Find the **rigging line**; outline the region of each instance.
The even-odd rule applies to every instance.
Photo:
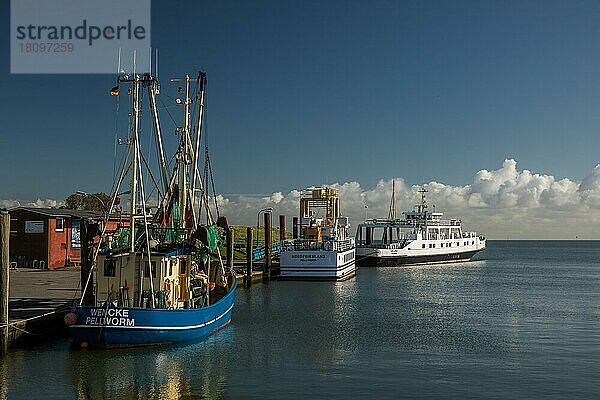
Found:
[[[220,217],[220,214],[217,199],[217,195],[216,193],[214,179],[212,170],[212,166],[210,160],[208,152],[207,155],[207,159],[209,167],[210,177],[212,190],[213,194],[213,198],[217,215],[217,217]]]
[[[121,172],[125,167],[125,163],[126,164],[129,157],[131,142],[130,137],[133,129],[132,120],[133,114],[128,112],[128,126],[127,130],[128,134],[127,141],[127,152],[124,153],[122,160],[122,167],[120,168]],[[113,181],[112,190],[113,193],[117,193],[120,187],[120,183],[121,182],[117,183],[117,176],[118,175],[114,174],[115,180]],[[131,93],[131,89],[128,89],[128,93]]]
[[[154,281],[154,277],[152,273],[152,268],[150,242],[147,217],[145,196],[144,187],[144,182],[141,163],[139,163],[140,185],[143,210],[142,208],[143,215],[146,244],[146,246],[149,270],[150,285],[150,289],[152,297],[152,308],[155,308],[155,294],[153,282]],[[141,153],[139,150],[139,141],[135,141],[138,143],[138,157],[141,157]],[[144,254],[142,251],[142,266],[144,265],[143,262]]]
[[[198,94],[198,79],[195,80],[195,81],[193,93],[195,93],[194,103],[199,101]],[[195,114],[197,110],[197,107],[192,107],[192,112],[190,118],[191,121],[195,121]],[[196,131],[195,130],[196,127],[192,126],[192,130]]]
[[[192,124],[190,128],[189,144],[191,151],[192,164],[196,163],[198,158],[196,154],[196,148],[195,144],[192,140],[192,135],[197,132],[196,119],[196,112],[198,107],[192,107],[192,111],[190,115],[190,120]],[[194,80],[193,88],[194,98],[193,102],[199,102],[198,91],[198,79]],[[192,204],[192,208],[196,207],[195,206],[195,194],[192,190],[191,196]],[[195,189],[196,185],[195,179],[192,183],[192,189]],[[194,170],[192,168],[192,177],[197,178],[194,174]]]
[[[204,171],[203,178],[204,182],[203,186],[204,194],[206,198],[206,207],[207,225],[210,218],[210,208],[208,199],[209,195],[208,191],[209,191],[208,179],[209,171],[209,160],[208,137],[208,113],[207,100],[206,98],[204,106],[205,107],[204,112],[204,151],[205,155],[204,160]]]
[[[207,189],[209,188],[208,183],[208,148],[205,144],[205,148],[204,169],[204,181],[203,185],[204,189],[204,193],[206,196],[207,200],[205,205],[206,205],[207,224],[208,224],[209,218],[209,211],[210,213],[209,206],[208,197],[209,193],[207,193]]]
[[[149,122],[150,127],[147,139],[148,140],[147,151],[148,157],[151,162],[153,153],[152,150],[155,144],[158,150],[158,145],[155,140],[152,140],[152,134],[156,135],[156,127],[153,120],[152,122]],[[140,152],[143,161],[146,167],[148,173],[151,179],[154,184],[156,189],[158,189],[158,185],[152,173],[149,163],[144,156],[144,153]],[[160,161],[159,161],[157,156],[157,166]],[[141,102],[143,105],[143,96]],[[147,111],[151,111],[150,107]],[[152,188],[152,193],[154,190]]]
[[[204,134],[207,171],[210,175],[210,180],[217,218],[220,217],[220,213],[217,200],[217,192],[216,192],[211,160],[210,161],[209,144],[209,123],[208,112],[209,108],[208,105],[208,99],[205,99],[205,106],[204,119],[205,130]],[[209,188],[206,185],[205,188]]]
[[[148,164],[146,159],[143,154],[141,154],[141,158],[153,183],[154,183],[154,189],[152,190],[156,189],[159,196],[160,198],[162,194],[158,186],[158,184]]]
[[[128,172],[129,168],[126,171],[125,168],[127,166],[127,162],[129,158],[130,150],[129,152],[130,146],[129,142],[128,144],[127,142],[127,150],[123,155],[119,170],[119,175],[115,174],[114,177],[113,184],[112,182],[111,194],[116,193],[118,193],[118,191],[120,187],[120,176],[125,174]]]
[[[169,116],[174,126],[176,127],[178,126],[174,118],[170,112],[168,107],[167,107],[162,99],[163,98],[158,97],[159,101],[163,104],[164,107],[163,108],[167,113]],[[169,96],[165,94],[165,96],[169,97],[171,96]]]
[[[113,165],[113,176],[117,175],[116,174],[117,162],[117,144],[118,126],[120,107],[120,96],[118,95],[117,94],[116,103],[115,123],[114,144]]]

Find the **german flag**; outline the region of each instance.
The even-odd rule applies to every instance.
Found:
[[[119,94],[119,86],[114,86],[116,87],[111,88],[109,92],[110,95],[113,96],[118,96]]]

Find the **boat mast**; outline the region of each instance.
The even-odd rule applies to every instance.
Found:
[[[195,194],[197,182],[199,178],[198,169],[198,164],[201,136],[204,108],[205,92],[207,81],[206,73],[201,71],[200,71],[197,78],[198,86],[197,100],[198,104],[196,127],[195,147],[193,155],[194,157],[192,179],[191,195],[192,199],[195,199]],[[198,224],[195,213],[194,214],[195,225]],[[203,189],[201,182],[200,183],[200,189]],[[193,206],[195,204],[193,200],[192,202]],[[202,214],[199,212],[198,217]]]
[[[427,226],[427,214],[426,216],[427,210],[426,212],[427,207],[425,197],[425,193],[427,193],[426,189],[423,188],[418,191],[421,195],[421,202],[419,206],[418,204],[418,212],[422,214],[423,216],[424,221],[424,225]],[[424,232],[427,233],[426,229]]]
[[[185,77],[185,89],[184,112],[184,123],[182,139],[184,152],[182,155],[180,160],[181,164],[180,173],[181,171],[180,190],[180,212],[181,226],[185,228],[187,213],[187,197],[188,193],[187,170],[186,165],[189,164],[189,157],[188,146],[190,130],[190,115],[189,106],[190,102],[189,93],[189,84],[190,80],[188,74]]]
[[[388,219],[392,221],[396,219],[396,208],[395,187],[395,181],[393,178],[392,183],[392,196],[391,198]]]
[[[427,207],[425,197],[425,193],[427,193],[427,190],[425,189],[421,189],[418,191],[421,195],[421,201],[419,205],[418,206],[418,211],[422,213],[426,212]]]
[[[138,97],[139,83],[139,76],[134,72],[134,81],[132,91],[133,126],[129,144],[131,149],[131,175],[130,190],[131,194],[130,209],[130,251],[135,258],[135,221],[136,207],[137,185],[137,165],[139,154],[137,142],[138,140],[139,118],[139,101]]]
[[[151,109],[153,121],[155,129],[155,136],[162,181],[164,194],[168,189],[169,185],[164,152],[160,127],[155,96],[158,91],[158,83],[155,78],[149,74],[146,78],[148,81],[148,88],[150,108]]]
[[[183,229],[186,225],[188,188],[187,175],[188,172],[187,165],[191,164],[190,153],[191,142],[190,137],[190,114],[189,107],[191,100],[189,97],[189,86],[190,80],[189,75],[186,75],[184,79],[172,79],[171,82],[185,82],[184,97],[185,95],[184,101],[178,100],[178,103],[183,103],[184,107],[184,123],[182,129],[179,148],[177,154],[179,180],[178,184],[179,194],[180,220],[180,225]]]

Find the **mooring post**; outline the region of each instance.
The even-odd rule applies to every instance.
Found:
[[[298,239],[298,217],[293,217],[293,228],[292,235],[293,239]]]
[[[253,251],[252,247],[253,239],[253,232],[252,227],[247,227],[246,238],[246,265],[245,286],[250,287],[252,283],[252,275]]]
[[[96,234],[97,225],[93,224],[92,221],[87,218],[82,218],[80,226],[81,254],[81,277],[82,305],[87,306],[94,306],[93,279],[92,273],[94,237]]]
[[[226,256],[226,260],[227,266],[230,271],[233,271],[234,265],[234,232],[232,227],[227,228],[226,241],[226,249],[227,247]]]
[[[282,245],[286,238],[286,228],[285,215],[279,215],[279,235],[280,245]]]
[[[10,217],[7,210],[2,210],[0,213],[0,295],[2,303],[0,306],[0,324],[1,328],[0,335],[0,355],[6,354],[8,350],[8,345],[9,329],[8,325],[9,321],[9,306],[8,302],[9,296],[9,247],[10,225]]]
[[[271,251],[272,247],[271,226],[271,213],[264,213],[264,223],[265,255],[265,261],[263,273],[263,280],[270,280],[271,274]]]

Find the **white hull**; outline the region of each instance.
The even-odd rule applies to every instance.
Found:
[[[357,246],[356,253],[357,260],[361,266],[376,265],[390,265],[418,264],[452,262],[468,260],[476,253],[486,249],[486,240],[479,237],[471,237],[466,238],[447,240],[416,240],[412,241],[401,248],[392,245],[386,246]]]
[[[356,272],[355,253],[355,248],[344,251],[306,250],[294,250],[282,251],[280,257],[280,279],[286,279],[309,280],[330,280],[339,281],[348,279],[354,276]]]

